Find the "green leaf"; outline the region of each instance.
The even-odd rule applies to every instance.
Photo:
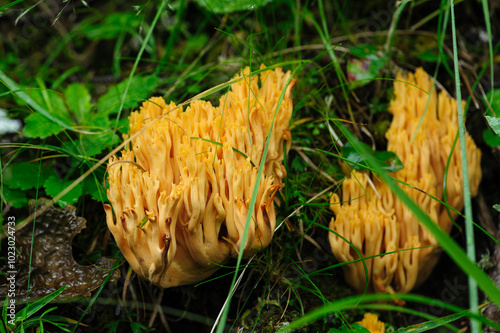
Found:
[[[57,176],[53,175],[45,180],[44,187],[47,194],[53,198],[56,196],[71,184],[72,184],[74,180],[65,181],[61,181]],[[68,204],[72,204],[76,203],[83,192],[83,183],[79,183],[70,191],[60,199],[59,199],[58,203],[62,208]]]
[[[347,64],[347,71],[350,90],[352,89],[366,85],[374,79],[377,78],[386,61],[386,56],[378,56],[376,47],[369,45],[361,45],[363,46],[356,47],[351,50],[352,54],[359,58],[351,57]]]
[[[483,138],[486,143],[489,146],[493,148],[500,146],[500,136],[496,135],[492,130],[488,128],[483,131]]]
[[[69,114],[63,99],[62,95],[54,91],[43,88],[41,89],[29,89],[25,91],[28,96],[36,103],[41,107],[49,112],[51,115],[60,120],[69,126],[74,125],[74,123],[71,118]]]
[[[102,112],[97,111],[95,112],[90,112],[87,116],[84,122],[85,125],[93,128],[94,130],[99,131],[106,131],[111,129],[111,123],[109,119],[109,115],[106,114]]]
[[[12,189],[27,190],[36,187],[38,182],[40,187],[48,176],[40,174],[40,181],[39,178],[39,169],[38,165],[32,163],[22,162],[20,163],[13,164],[4,169],[3,174],[3,180],[5,185]]]
[[[492,207],[499,212],[500,212],[500,204],[496,204]]]
[[[159,78],[155,75],[140,77],[142,76],[134,76],[129,86],[128,94],[125,99],[124,108],[130,108],[136,106],[140,102],[146,100],[151,93],[156,89],[159,83]],[[98,101],[98,111],[106,115],[114,114],[118,112],[121,104],[122,96],[125,91],[127,84],[127,79],[114,86],[110,87],[107,93],[102,96]]]
[[[25,118],[25,126],[23,130],[23,135],[28,138],[39,138],[43,139],[49,136],[59,134],[64,128],[64,127],[48,119],[40,113],[34,113]]]
[[[437,51],[430,49],[429,49],[422,52],[415,52],[415,55],[422,60],[426,62],[435,62],[439,61],[439,54]]]
[[[497,136],[500,136],[500,118],[489,116],[487,115],[485,116],[487,120],[489,125],[493,130]]]
[[[217,14],[221,14],[230,13],[235,11],[250,10],[254,10],[259,7],[263,6],[272,1],[270,0],[196,0],[196,3],[202,7],[212,12]]]
[[[74,155],[89,157],[93,157],[97,155],[107,148],[117,145],[120,141],[118,135],[112,132],[100,134],[94,134],[82,135],[81,140],[67,141],[62,144],[62,148]]]
[[[104,326],[107,328],[109,328],[109,333],[116,333],[119,325],[121,323],[118,321],[113,321],[108,323]]]
[[[500,117],[500,89],[493,89],[486,94],[486,97],[484,102],[487,110],[487,114],[495,116]],[[489,101],[491,101],[491,110],[489,107]],[[490,112],[493,111],[493,114]]]
[[[112,132],[107,133],[92,135],[85,135],[80,141],[80,145],[82,152],[84,152],[86,156],[94,156],[100,153],[107,148],[111,148],[121,142],[120,137],[116,134]]]
[[[148,328],[141,324],[136,322],[130,322],[130,327],[132,332],[136,333],[144,332],[148,330]]]
[[[382,165],[382,169],[387,172],[394,172],[399,170],[403,168],[403,164],[395,153],[390,151],[382,151],[378,152],[373,150],[367,145],[361,142],[356,145],[362,145],[366,151]],[[356,170],[365,170],[370,169],[364,157],[359,154],[358,149],[357,151],[349,141],[342,148],[342,155],[347,159],[346,164],[347,163]]]
[[[92,106],[90,94],[87,89],[84,85],[78,83],[74,83],[69,85],[65,91],[66,102],[68,107],[75,116],[79,124],[84,124],[86,117],[91,109]]]
[[[372,55],[376,54],[378,50],[374,45],[368,44],[361,44],[363,45],[356,46],[352,48],[351,47],[350,53],[355,56],[361,58],[365,58]]]
[[[198,34],[200,35],[196,35],[192,36],[188,39],[186,47],[184,51],[187,52],[193,52],[200,51],[207,45],[209,41],[209,37],[205,34]]]
[[[74,125],[74,123],[68,113],[62,97],[52,90],[40,89],[31,89],[25,91],[26,95],[38,106],[47,112],[53,120],[52,120],[40,112],[34,113],[25,118],[25,128],[23,129],[23,133],[26,137],[33,138],[45,138],[49,136],[57,134],[67,127]],[[64,127],[61,123],[65,125]]]
[[[113,39],[117,38],[119,34],[125,31],[131,33],[133,33],[139,28],[142,18],[130,12],[125,13],[114,13],[109,15],[101,22],[95,25],[89,26],[82,28],[84,35],[88,38],[92,40],[99,39]]]
[[[127,118],[123,118],[119,120],[118,125],[118,129],[121,133],[126,134],[130,133],[129,132],[129,119]]]
[[[3,195],[8,205],[10,205],[15,208],[20,208],[27,207],[29,199],[26,196],[26,192],[22,190],[10,189],[9,187],[5,186],[4,185],[2,192]]]

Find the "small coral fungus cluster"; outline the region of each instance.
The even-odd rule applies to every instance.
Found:
[[[382,183],[367,173],[354,171],[342,186],[342,201],[336,193],[331,198],[331,208],[335,215],[329,226],[334,232],[329,234],[332,250],[338,260],[345,262],[359,259],[358,255],[340,235],[354,245],[363,257],[377,256],[365,261],[367,269],[370,290],[385,292],[408,292],[428,276],[438,259],[437,242],[433,236],[401,201]],[[394,177],[411,186],[402,186],[406,193],[444,230],[449,232],[457,214],[433,198],[446,202],[451,207],[459,211],[463,208],[463,191],[461,162],[459,145],[453,146],[458,130],[457,102],[445,93],[436,94],[432,80],[421,68],[414,74],[404,77],[399,75],[394,85],[395,99],[391,102],[389,111],[395,116],[386,135],[388,142],[388,150],[396,153],[404,165],[403,169],[394,173]],[[481,177],[480,161],[481,153],[467,133],[466,142],[471,196],[476,194]],[[367,276],[362,261],[343,266],[347,281],[358,291],[364,290]]]
[[[371,333],[384,333],[385,331],[385,323],[379,320],[377,315],[370,313],[365,313],[363,319],[361,319],[363,320],[356,322],[360,324],[365,328]]]
[[[290,72],[284,73],[280,68],[262,71],[259,75],[250,76],[248,67],[242,72],[243,79],[231,86],[231,91],[221,97],[217,108],[207,101],[194,101],[184,110],[173,103],[167,105],[162,98],[152,98],[130,116],[130,136],[138,135],[130,141],[130,149],[123,150],[121,158],[111,158],[108,165],[109,183],[108,197],[113,207],[106,205],[107,223],[121,251],[137,274],[164,288],[198,282],[212,274],[222,262],[238,255],[254,186],[258,186],[258,195],[244,249],[243,257],[269,245],[274,232],[276,221],[273,199],[286,173],[282,160],[291,143],[291,134],[288,127],[292,112]],[[269,144],[262,177],[257,183],[257,173],[270,132]],[[284,91],[284,99],[279,102]]]

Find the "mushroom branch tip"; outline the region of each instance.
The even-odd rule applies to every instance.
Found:
[[[440,249],[435,238],[420,222],[406,205],[383,183],[366,172],[353,171],[343,183],[341,196],[335,193],[330,197],[331,209],[336,216],[331,220],[329,238],[332,250],[337,259],[342,262],[355,261],[344,266],[344,274],[348,283],[359,292],[364,291],[367,277],[370,291],[381,292],[409,292],[428,277],[439,258]],[[433,79],[420,67],[416,72],[405,77],[399,73],[394,84],[395,99],[390,102],[389,111],[394,117],[386,135],[388,142],[387,149],[397,154],[405,168],[392,174],[400,183],[406,194],[424,210],[436,224],[449,233],[458,211],[463,209],[463,188],[460,146],[454,144],[458,131],[457,101],[444,92],[436,93]],[[480,166],[481,152],[467,132],[466,137],[466,149],[471,196],[476,195],[482,174]],[[372,257],[363,261],[353,247],[357,249],[363,258]],[[344,237],[350,244],[340,237]]]
[[[241,72],[244,79],[232,85],[230,91],[221,97],[217,107],[207,101],[197,100],[190,103],[185,110],[172,102],[168,104],[160,97],[151,98],[129,117],[131,138],[128,148],[121,152],[121,156],[110,158],[108,166],[109,187],[107,195],[111,205],[104,205],[108,226],[125,258],[138,275],[163,288],[195,283],[207,278],[231,257],[237,257],[241,245],[247,214],[252,214],[251,223],[243,249],[244,258],[267,246],[271,242],[276,224],[275,195],[286,175],[282,161],[291,144],[289,125],[293,109],[291,91],[295,80],[290,80],[291,73],[278,68],[252,75],[248,67]],[[267,140],[269,144],[262,175],[259,180],[257,175]],[[254,211],[248,211],[255,186],[259,186]],[[280,104],[282,92],[284,97]]]

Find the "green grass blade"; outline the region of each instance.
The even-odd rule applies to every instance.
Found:
[[[479,320],[495,328],[500,328],[500,324],[491,321],[479,315],[442,301],[414,294],[404,294],[396,293],[394,294],[373,294],[362,296],[354,296],[341,299],[323,306],[309,313],[277,331],[277,333],[286,333],[291,332],[305,325],[332,313],[355,308],[365,308],[396,309],[400,312],[410,312],[424,317],[431,318],[433,317],[422,312],[415,312],[415,310],[399,307],[389,304],[379,304],[383,302],[389,303],[398,300],[420,303],[446,309],[474,319]]]
[[[489,58],[490,74],[490,81],[491,87],[494,87],[494,57],[492,41],[492,33],[491,28],[490,15],[488,5],[488,1],[486,0],[482,0],[483,10],[485,21],[486,30],[488,35]],[[491,105],[493,101],[493,96],[492,94],[489,103]]]
[[[2,333],[6,332],[5,330],[8,324],[7,312],[7,308],[9,303],[9,299],[6,295],[2,310],[2,312],[1,316],[2,320],[0,320],[0,333]]]
[[[465,316],[466,314],[462,312],[458,312],[451,315],[439,318],[435,320],[430,321],[420,324],[414,325],[407,327],[398,329],[395,333],[405,333],[411,331],[412,333],[416,333],[425,332],[431,330],[436,329],[444,325],[448,324],[461,318]],[[397,311],[401,311],[398,308]]]
[[[390,27],[389,28],[388,34],[385,46],[384,47],[387,58],[387,65],[390,66],[391,53],[392,45],[394,38],[395,34],[394,33],[395,31],[400,18],[403,11],[409,1],[407,0],[403,0],[397,7],[396,11],[394,12]]]
[[[26,319],[30,317],[37,312],[43,307],[49,303],[62,293],[66,287],[65,285],[57,290],[46,296],[28,305],[16,315],[16,317],[15,321],[18,322],[22,320]]]
[[[26,306],[24,310],[28,309],[28,303],[30,295],[30,291],[32,268],[33,253],[35,232],[36,222],[36,214],[38,207],[37,203],[35,205],[34,212],[35,216],[33,220],[32,229],[30,249],[28,269],[28,279],[26,297]],[[41,172],[39,171],[37,177],[37,182],[35,200],[39,201],[38,200],[39,196],[40,178]],[[44,151],[41,151],[40,156],[39,166],[39,170],[41,170],[42,159]],[[60,294],[64,290],[65,286],[63,286],[60,291],[56,296]],[[21,319],[24,320],[30,316],[23,316]],[[54,294],[58,292],[59,291],[55,291]]]
[[[0,8],[0,12],[19,3],[25,0],[15,0],[8,4],[1,7]]]
[[[465,217],[466,245],[468,258],[471,262],[475,262],[476,258],[475,249],[474,232],[470,191],[465,137],[464,118],[464,111],[462,105],[458,57],[457,42],[455,17],[453,0],[450,0],[450,7],[452,31],[453,53],[455,81],[458,119],[458,130],[460,141],[461,161],[462,167]],[[478,313],[478,292],[477,285],[478,281],[471,275],[468,276],[469,286],[469,304],[471,311]],[[472,321],[470,330],[474,333],[480,333],[480,324],[476,321]],[[485,291],[487,295],[490,294]]]
[[[113,275],[115,269],[117,269],[120,265],[120,261],[121,260],[117,259],[114,264],[112,268],[110,269],[108,274],[102,284],[97,291],[90,301],[87,307],[71,332],[75,332],[78,327],[83,319],[84,317],[90,309],[99,296],[102,291],[102,290],[107,283]]]
[[[309,18],[312,22],[319,34],[323,44],[326,46],[328,54],[331,59],[338,79],[341,84],[341,88],[343,96],[345,100],[349,115],[350,115],[351,121],[355,122],[354,116],[352,111],[347,89],[347,81],[340,66],[339,62],[334,52],[334,47],[332,47],[329,36],[328,37],[327,21],[325,15],[324,16],[323,1],[321,0],[318,2],[319,6],[319,11],[321,18],[322,28],[315,20],[311,14]]]
[[[165,9],[167,2],[162,0],[159,6],[150,28],[147,33],[143,41],[140,49],[133,65],[132,69],[128,78],[126,87],[121,99],[119,110],[116,119],[115,128],[118,128],[121,113],[123,109],[127,94],[134,75],[140,61],[143,53],[152,35],[152,33],[161,15]]]

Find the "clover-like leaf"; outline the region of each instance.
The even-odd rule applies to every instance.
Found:
[[[80,156],[93,157],[101,152],[105,149],[113,146],[120,142],[120,138],[116,134],[112,132],[97,134],[91,134],[83,135],[80,140],[69,141],[63,142],[63,147],[73,154]]]
[[[25,126],[23,131],[24,136],[28,138],[39,138],[43,139],[49,137],[47,136],[55,135],[61,132],[65,128],[60,125],[48,119],[44,116],[38,113],[34,113],[25,118]]]
[[[5,185],[12,189],[28,190],[28,189],[40,187],[44,182],[48,176],[46,172],[39,172],[39,165],[32,163],[23,162],[10,165],[3,170],[3,180]]]
[[[500,146],[500,136],[496,135],[493,131],[492,129],[488,128],[483,131],[483,138],[486,144],[491,147],[494,148],[498,146]]]
[[[21,208],[26,207],[27,203],[28,203],[28,199],[26,195],[26,192],[21,190],[11,189],[6,186],[4,186],[2,190],[2,194],[7,204],[15,208]]]
[[[44,184],[44,187],[47,194],[53,197],[57,196],[60,192],[73,183],[73,180],[66,181],[62,181],[55,175],[51,175],[53,176],[48,177]],[[83,185],[84,184],[80,183],[77,185],[65,195],[60,199],[59,198],[58,203],[62,208],[68,204],[76,203],[82,194],[83,190]]]
[[[486,108],[487,114],[491,116],[495,116],[500,117],[500,89],[493,89],[488,92],[485,97],[484,101]]]
[[[72,112],[76,118],[79,124],[84,124],[86,117],[91,109],[92,106],[90,94],[85,86],[77,83],[73,83],[68,86],[65,91],[65,95],[68,107]]]
[[[487,120],[489,125],[498,137],[499,135],[500,137],[500,118],[486,115],[487,116],[485,116]]]
[[[500,212],[500,204],[496,204],[492,207],[499,212]]]
[[[159,83],[159,78],[155,75],[148,76],[136,76],[132,78],[129,88],[127,92],[127,96],[125,96],[123,108],[128,108],[133,107],[139,104],[139,102],[146,100],[149,95],[155,90]],[[97,104],[99,112],[106,115],[118,113],[121,103],[124,94],[128,83],[128,78],[115,86],[110,87],[107,93],[105,94],[99,99]]]
[[[62,97],[60,94],[54,91],[45,89],[27,89],[25,92],[31,99],[45,114],[45,116],[39,112],[34,113],[25,118],[25,126],[23,133],[26,137],[33,138],[45,138],[52,135],[56,135],[64,129],[64,125],[70,127],[74,125],[74,123],[69,114]],[[23,104],[24,102],[20,100],[19,103]]]

